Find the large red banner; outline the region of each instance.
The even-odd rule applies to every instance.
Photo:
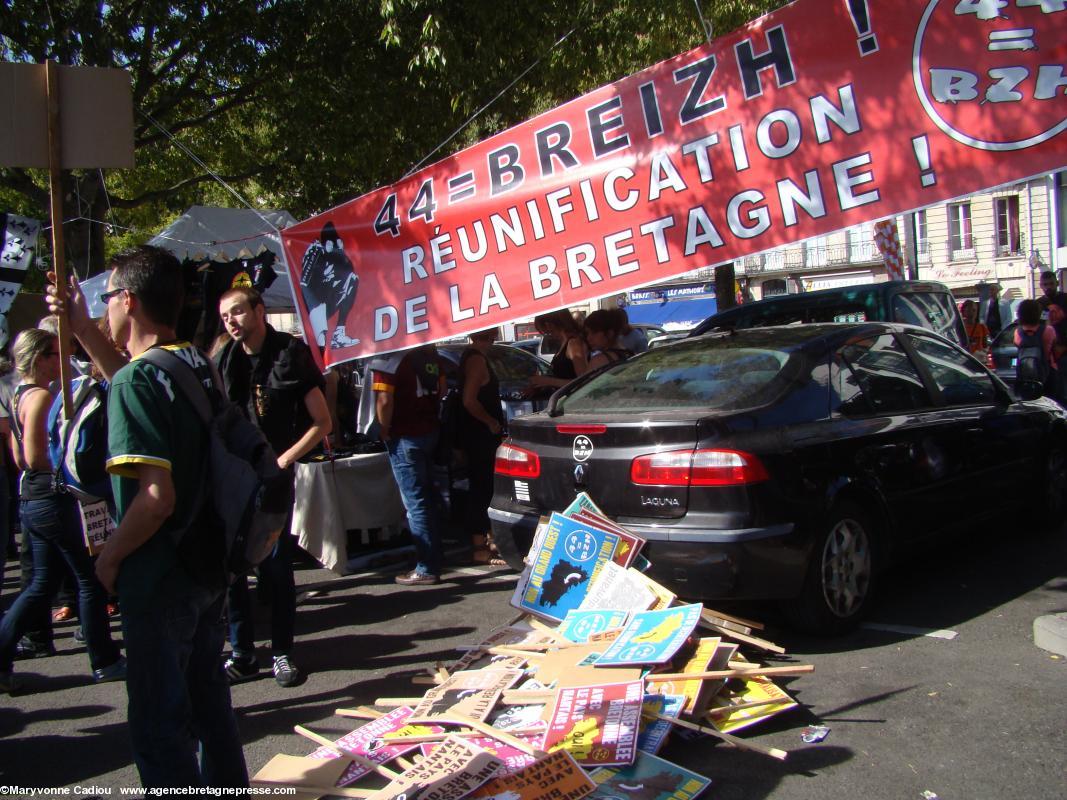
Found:
[[[1065,0],[800,0],[732,34],[589,93],[411,175],[284,230],[283,238],[308,342],[319,342],[326,364],[451,337],[656,282],[678,274],[1050,171],[1067,163],[1067,48]]]

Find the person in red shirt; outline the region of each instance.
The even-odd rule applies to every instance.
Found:
[[[381,437],[388,451],[390,463],[402,497],[415,547],[417,563],[413,571],[397,576],[396,583],[403,585],[430,585],[438,583],[442,564],[442,518],[433,479],[433,458],[439,432],[439,404],[445,392],[444,370],[435,345],[418,346],[397,358],[378,363],[372,370],[372,388],[375,394],[375,409]]]

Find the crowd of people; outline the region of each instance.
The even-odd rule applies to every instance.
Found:
[[[144,245],[115,256],[102,300],[107,317],[93,321],[77,283],[48,289],[50,310],[67,314],[73,339],[62,349],[53,321],[20,333],[12,346],[15,380],[5,403],[0,391],[0,430],[8,439],[19,474],[18,507],[23,563],[22,589],[0,620],[0,692],[13,694],[22,689],[14,660],[53,655],[51,609],[66,574],[73,576],[79,641],[85,642],[94,681],[126,681],[133,758],[144,786],[246,786],[248,779],[228,686],[260,674],[248,576],[226,576],[203,501],[208,429],[175,377],[148,353],[157,348],[173,353],[207,391],[236,405],[261,431],[291,481],[295,464],[329,437],[337,415],[326,398],[331,389],[302,339],[272,328],[259,293],[241,285],[221,294],[218,311],[226,335],[209,356],[176,336],[183,288],[179,263],[166,251]],[[444,511],[435,486],[435,465],[460,459],[470,483],[461,525],[475,563],[495,562],[486,512],[492,497],[494,454],[507,426],[490,352],[497,330],[475,332],[460,359],[459,384],[451,394],[434,344],[372,361],[365,391],[372,400],[378,438],[383,443],[406,510],[416,556],[414,567],[395,578],[399,585],[437,584],[443,568]],[[87,549],[78,502],[62,483],[49,444],[62,400],[59,384],[61,354],[76,342],[89,362],[70,362],[106,389],[107,500],[115,528],[96,556]],[[543,395],[587,372],[632,354],[623,337],[633,334],[624,312],[595,311],[582,321],[562,309],[536,318],[537,331],[560,342],[548,375],[532,378],[527,393]],[[259,587],[269,599],[271,671],[280,687],[296,686],[305,678],[293,657],[296,622],[293,538],[284,533],[256,569]],[[8,516],[0,508],[0,554],[7,554]],[[111,633],[109,616],[119,612],[122,649]],[[55,622],[70,613],[61,606]]]

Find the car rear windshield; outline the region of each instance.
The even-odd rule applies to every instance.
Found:
[[[767,336],[749,337],[743,342],[730,335],[686,340],[653,350],[613,367],[577,388],[556,405],[565,413],[649,412],[682,409],[727,411],[764,405],[778,395],[788,383],[780,378],[791,357],[798,356],[796,341],[774,346],[766,342]]]

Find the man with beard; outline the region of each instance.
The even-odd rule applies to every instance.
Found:
[[[231,339],[215,357],[226,394],[262,431],[278,457],[278,466],[293,475],[293,463],[317,446],[332,429],[331,419],[323,391],[326,382],[314,364],[309,348],[301,341],[268,325],[261,296],[253,288],[239,287],[227,291],[219,301],[219,316]],[[261,590],[268,592],[271,603],[273,672],[277,683],[284,687],[297,685],[303,677],[289,655],[293,645],[295,618],[295,589],[292,560],[292,546],[287,523],[273,551],[257,568]],[[246,575],[239,576],[229,589],[229,603],[231,656],[226,663],[226,672],[232,683],[256,677],[260,668],[255,653],[252,611]]]

